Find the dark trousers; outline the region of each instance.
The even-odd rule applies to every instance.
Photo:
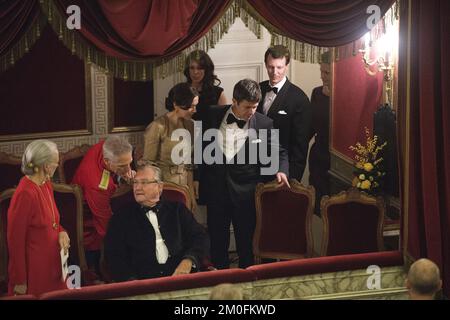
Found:
[[[237,251],[239,258],[239,268],[245,268],[254,264],[254,260],[252,244],[256,220],[256,214],[254,201],[239,205],[232,204],[231,201],[225,201],[226,205],[207,204],[207,222],[211,245],[211,256],[212,262],[216,268],[221,269],[229,268],[230,263],[228,253],[230,238],[230,222],[233,226]]]

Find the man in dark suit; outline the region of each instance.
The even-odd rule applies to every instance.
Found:
[[[289,178],[301,181],[306,164],[309,142],[309,135],[312,116],[310,102],[307,96],[301,89],[290,82],[286,76],[290,59],[290,55],[289,51],[285,46],[277,45],[268,49],[265,54],[265,64],[269,78],[269,80],[260,83],[262,94],[261,102],[259,103],[257,111],[266,115],[274,120],[274,127],[280,130],[280,143],[288,151],[289,159]]]
[[[204,139],[213,142],[204,144],[203,161],[205,197],[207,208],[207,219],[208,229],[211,241],[211,258],[215,267],[221,269],[229,267],[228,251],[230,236],[230,223],[233,223],[236,245],[239,258],[239,267],[244,268],[253,264],[253,256],[252,243],[255,226],[256,215],[255,208],[255,193],[256,185],[261,182],[266,182],[276,177],[279,183],[289,185],[287,178],[288,174],[288,161],[286,151],[279,146],[277,136],[273,137],[273,122],[270,118],[255,112],[261,95],[258,83],[249,79],[240,80],[235,86],[233,93],[233,104],[229,106],[214,107],[208,110],[208,120],[203,123],[206,129]]]
[[[161,170],[150,163],[143,161],[139,166],[133,182],[133,189],[136,202],[114,213],[109,223],[105,241],[105,257],[113,281],[124,281],[182,274],[187,274],[196,269],[209,253],[209,241],[206,231],[194,218],[192,213],[182,203],[159,201],[162,191]]]

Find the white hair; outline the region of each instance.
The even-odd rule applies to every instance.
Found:
[[[153,170],[154,174],[154,177],[157,182],[160,183],[162,182],[162,172],[160,168],[155,165],[155,163],[149,160],[142,159],[138,161],[138,162],[136,170],[138,171],[146,169],[150,169]]]
[[[27,146],[22,157],[22,164],[21,168],[23,173],[26,175],[32,175],[36,173],[45,165],[51,163],[55,159],[58,154],[58,149],[56,143],[49,140],[40,139],[32,142]]]
[[[130,143],[124,138],[119,136],[109,136],[105,141],[103,147],[103,157],[111,161],[114,161],[121,155],[132,152],[132,147]]]

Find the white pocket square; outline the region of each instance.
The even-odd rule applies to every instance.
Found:
[[[260,143],[263,141],[260,139],[257,139],[253,140],[250,142],[256,144],[256,143]]]
[[[283,115],[287,115],[287,113],[283,110],[281,110],[277,113]]]

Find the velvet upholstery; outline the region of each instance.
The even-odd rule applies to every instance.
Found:
[[[227,269],[208,272],[202,272],[184,275],[143,280],[139,280],[86,287],[76,290],[64,290],[56,291],[44,294],[40,298],[45,300],[92,299],[109,299],[118,298],[162,292],[214,286],[225,282],[230,283],[235,283],[250,282],[256,280],[254,273],[241,269]]]
[[[311,224],[312,214],[314,207],[314,189],[311,187],[307,188],[303,186],[296,180],[290,180],[291,189],[284,187],[280,187],[276,181],[266,184],[258,184],[255,195],[256,199],[256,226],[254,240],[254,252],[257,262],[260,257],[286,259],[298,258],[312,255],[312,235]]]
[[[324,256],[363,253],[382,251],[383,247],[383,242],[382,238],[384,215],[384,204],[382,199],[372,197],[355,189],[351,189],[331,197],[325,196],[321,202],[321,214],[323,221],[323,237],[321,255]]]

